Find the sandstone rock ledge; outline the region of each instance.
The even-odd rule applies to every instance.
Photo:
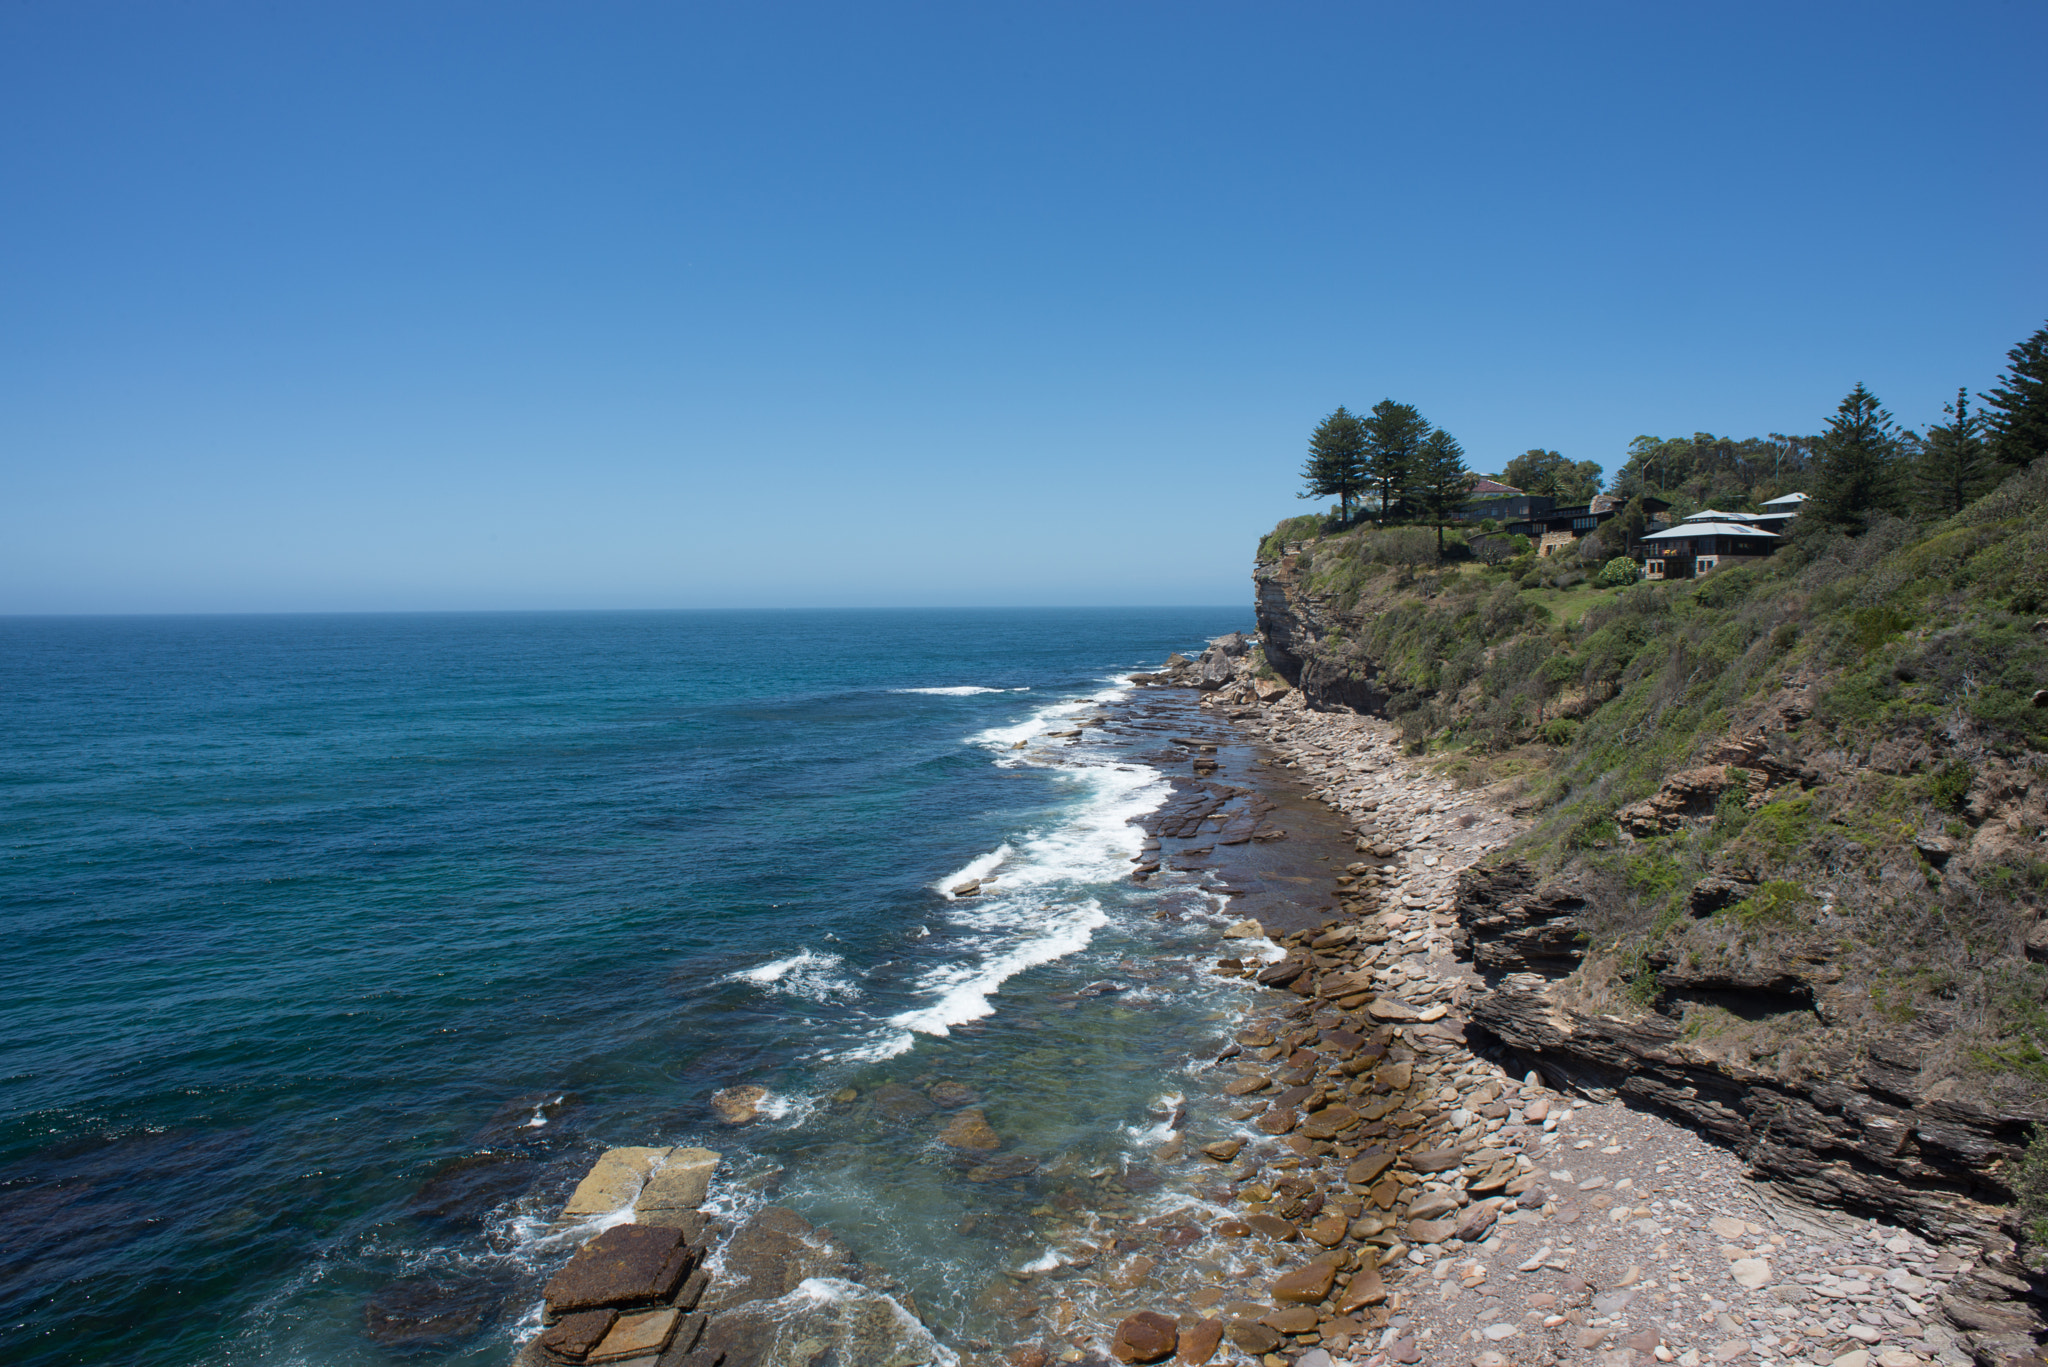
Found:
[[[545,1285],[542,1332],[520,1349],[513,1367],[811,1367],[820,1360],[877,1367],[914,1367],[954,1361],[911,1312],[873,1283],[883,1278],[791,1211],[774,1206],[760,1210],[719,1247],[717,1225],[701,1209],[720,1155],[700,1148],[620,1148],[602,1155],[565,1207],[563,1221],[610,1224],[583,1242],[569,1262]]]

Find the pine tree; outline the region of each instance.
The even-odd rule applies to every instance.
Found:
[[[1360,420],[1341,405],[1319,423],[1311,435],[1308,457],[1302,469],[1306,488],[1301,498],[1339,497],[1344,520],[1349,522],[1351,501],[1366,487],[1365,442]]]
[[[1817,466],[1817,489],[1802,515],[1811,515],[1818,524],[1857,531],[1865,527],[1874,513],[1902,511],[1897,469],[1907,440],[1873,394],[1858,382],[1839,406],[1820,439]]]
[[[2001,386],[1982,396],[1987,409],[1986,433],[1991,456],[2006,467],[2022,468],[2048,451],[2048,326],[2043,327],[2007,353],[2010,364]]]
[[[1436,527],[1439,556],[1444,548],[1444,528],[1469,498],[1475,475],[1464,464],[1464,452],[1459,443],[1440,427],[1431,431],[1421,443],[1408,492],[1411,499],[1425,512]]]
[[[1410,487],[1424,440],[1430,430],[1429,425],[1413,406],[1384,399],[1374,406],[1369,417],[1362,421],[1366,445],[1365,459],[1369,483],[1380,493],[1380,525],[1396,513],[1402,494]]]
[[[1997,472],[1983,436],[1983,415],[1969,411],[1967,390],[1959,388],[1956,402],[1943,406],[1951,421],[1930,427],[1917,452],[1914,471],[1917,501],[1931,515],[1946,519],[1983,494],[1997,481]]]

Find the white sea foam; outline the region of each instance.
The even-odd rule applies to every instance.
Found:
[[[944,962],[933,964],[910,984],[918,1004],[886,1018],[876,1033],[834,1056],[843,1062],[880,1062],[911,1050],[918,1035],[946,1036],[956,1027],[990,1016],[1002,985],[1019,974],[1084,950],[1110,917],[1094,890],[1125,879],[1144,837],[1135,822],[1165,802],[1171,788],[1159,772],[1143,765],[1081,764],[1055,768],[1055,780],[1074,788],[1075,803],[1055,826],[1012,838],[931,885],[946,901]],[[1108,686],[1091,695],[1038,707],[1026,721],[968,736],[968,742],[1005,752],[1020,740],[1123,695],[1129,687],[1120,680],[1105,680]],[[957,898],[949,890],[973,879],[994,885],[975,895]],[[923,940],[930,933],[922,926],[912,938]]]
[[[1010,751],[1017,744],[1049,730],[1062,729],[1061,723],[1124,696],[1131,688],[1127,681],[1120,679],[1104,680],[1109,686],[1085,697],[1068,699],[1036,708],[1025,719],[1012,724],[989,728],[968,737],[969,742],[999,751]]]
[[[1173,1120],[1186,1099],[1182,1093],[1174,1092],[1158,1098],[1153,1108],[1156,1119],[1152,1123],[1120,1126],[1123,1133],[1134,1145],[1149,1148],[1164,1144],[1175,1132]]]
[[[996,890],[950,901],[947,922],[966,942],[967,956],[930,969],[916,985],[926,1003],[889,1018],[899,1031],[944,1036],[955,1026],[991,1015],[991,1000],[1010,977],[1085,949],[1108,916],[1099,899],[1086,895],[1088,888],[1122,878],[1144,837],[1134,821],[1155,809],[1167,796],[1168,786],[1151,770],[1102,766],[1061,771],[1063,778],[1087,793],[1066,820],[1046,831],[1026,835],[970,863],[943,883],[947,887],[1001,870]],[[866,1057],[890,1057],[910,1047],[910,1036],[899,1033],[868,1047],[888,1051]]]
[[[860,996],[860,990],[840,972],[844,962],[840,955],[816,953],[805,949],[794,955],[728,975],[723,981],[749,983],[784,994],[816,1002],[837,998],[842,1000]]]
[[[968,685],[893,689],[888,691],[895,694],[914,694],[944,696],[967,696],[1029,690],[1023,689],[1013,689]]]
[[[1031,1274],[1050,1271],[1060,1266],[1062,1259],[1056,1250],[1048,1248],[1040,1257],[1016,1269],[1019,1273]]]
[[[1083,903],[1046,910],[1033,919],[1038,933],[997,953],[932,969],[918,985],[931,1000],[930,1004],[892,1017],[892,1023],[906,1030],[938,1036],[948,1036],[951,1027],[988,1016],[995,1010],[990,1000],[1008,979],[1036,966],[1055,961],[1086,947],[1094,931],[1109,920],[1098,901],[1091,899]],[[1020,925],[996,926],[992,916],[980,917],[995,940],[1002,930],[1019,930]]]
[[[932,887],[949,900],[958,900],[950,890],[969,881],[987,880],[1014,852],[1011,845],[1004,843],[994,851],[977,857],[952,874],[939,880]]]

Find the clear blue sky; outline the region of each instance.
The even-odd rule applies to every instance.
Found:
[[[217,3],[0,0],[0,612],[1246,602],[1253,538],[1294,512],[1305,434],[1329,408],[1400,397],[1458,435],[1481,470],[1535,445],[1612,466],[1635,434],[1814,432],[1851,383],[1867,382],[1906,424],[1925,425],[1958,385],[1989,386],[2009,347],[2048,320],[2048,4],[1019,4]]]

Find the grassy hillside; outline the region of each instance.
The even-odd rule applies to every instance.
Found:
[[[1507,855],[1581,882],[1591,893],[1588,957],[1572,988],[1586,1008],[1628,1014],[1662,1006],[1695,1042],[1764,1071],[1814,1074],[1844,1067],[1879,1037],[1914,1038],[1924,1084],[2027,1115],[2048,1099],[2048,967],[2026,955],[2048,894],[2048,710],[2034,699],[2047,685],[2048,471],[2021,473],[1953,518],[1930,526],[1883,520],[1861,537],[1798,531],[1775,558],[1689,583],[1596,589],[1585,566],[1517,558],[1495,566],[1435,555],[1433,533],[1391,528],[1315,537],[1312,518],[1281,525],[1260,550],[1272,562],[1289,543],[1312,537],[1301,554],[1273,567],[1315,611],[1322,658],[1373,676],[1412,748],[1471,784],[1511,781],[1535,826]],[[1788,965],[1829,988],[1818,1011],[1738,1013],[1701,1000],[1672,1002],[1658,975],[1747,982]]]

